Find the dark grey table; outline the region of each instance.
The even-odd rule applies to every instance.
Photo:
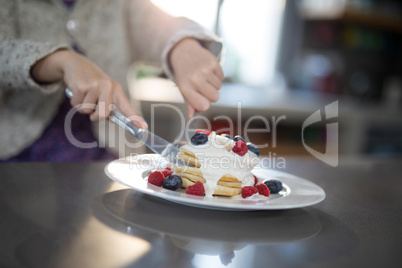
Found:
[[[314,160],[287,159],[285,171],[308,179],[320,185],[327,193],[326,199],[321,203],[309,208],[275,211],[227,212],[188,207],[141,194],[111,181],[104,173],[105,163],[21,163],[0,165],[0,267],[226,267],[402,267],[402,159],[342,159],[340,167],[333,168]]]

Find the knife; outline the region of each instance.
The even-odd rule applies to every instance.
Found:
[[[155,153],[160,155],[166,158],[170,163],[182,165],[189,165],[176,158],[179,151],[178,147],[150,131],[146,129],[139,128],[132,123],[128,118],[116,110],[110,112],[108,119],[116,124],[130,133],[138,139],[151,150]],[[71,99],[73,95],[72,91],[68,88],[66,88],[65,91],[66,96]]]

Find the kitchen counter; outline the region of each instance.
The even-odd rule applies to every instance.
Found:
[[[104,173],[105,163],[18,163],[0,164],[0,267],[213,267],[399,267],[402,262],[401,246],[402,242],[402,159],[346,158],[341,160],[340,166],[334,168],[315,160],[298,158],[287,158],[285,171],[313,181],[326,191],[326,200],[308,208],[286,210],[230,212],[189,207],[142,194],[110,180]]]

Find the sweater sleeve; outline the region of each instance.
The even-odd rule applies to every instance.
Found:
[[[40,84],[33,79],[30,73],[31,68],[36,62],[59,49],[66,48],[68,46],[49,44],[51,43],[43,43],[26,40],[8,39],[8,38],[0,40],[0,88],[2,90],[28,90],[26,89],[40,90],[46,93],[50,93],[60,88],[62,82],[45,84]]]
[[[170,79],[175,80],[169,63],[169,53],[174,46],[184,38],[192,37],[200,41],[202,45],[212,53],[219,59],[220,57],[222,46],[221,40],[214,34],[193,21],[183,17],[173,17],[163,11],[147,0],[138,0],[134,1],[129,1],[130,5],[128,9],[129,33],[131,43],[136,55],[141,55],[141,60],[149,61],[157,64],[162,67],[164,71]]]
[[[38,83],[31,77],[30,72],[31,68],[36,62],[59,49],[68,48],[68,46],[61,44],[53,44],[45,42],[37,42],[29,40],[23,40],[18,38],[18,32],[16,20],[16,12],[15,1],[4,0],[0,0],[0,19],[2,22],[0,25],[0,91],[9,90],[27,90],[31,89],[36,90],[40,90],[46,93],[53,92],[61,86],[61,83],[42,84]]]

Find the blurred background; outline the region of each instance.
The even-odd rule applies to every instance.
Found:
[[[370,155],[393,156],[402,155],[402,2],[390,0],[258,0],[243,1],[239,0],[152,0],[155,4],[173,15],[189,17],[222,37],[224,47],[221,62],[226,76],[220,99],[208,112],[202,113],[212,124],[205,127],[218,132],[230,132],[234,135],[243,135],[244,127],[256,129],[246,137],[255,144],[269,144],[261,148],[262,155],[286,156],[290,155],[311,156],[303,145],[303,141],[314,150],[325,153],[328,142],[337,142],[328,139],[328,135],[333,137],[326,126],[337,122],[339,137],[339,154],[344,155]],[[182,128],[176,109],[158,106],[154,104],[168,103],[185,112],[183,100],[174,84],[162,76],[161,70],[142,62],[135,62],[128,75],[131,94],[141,102],[141,109],[152,130],[172,141]],[[338,117],[325,120],[325,106],[338,100]],[[321,110],[322,120],[303,128],[303,122],[317,110]],[[228,124],[227,116],[235,123]]]

